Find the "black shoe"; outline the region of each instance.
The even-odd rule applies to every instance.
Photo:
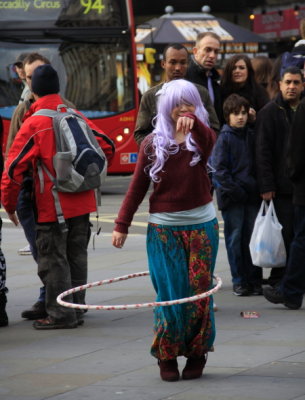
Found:
[[[254,285],[250,287],[249,291],[250,295],[257,295],[255,296],[263,295],[263,289],[261,285]]]
[[[302,303],[294,303],[284,298],[283,294],[277,289],[271,287],[267,287],[263,289],[263,294],[266,299],[270,302],[274,304],[284,304],[287,308],[295,310],[299,309],[302,305]]]
[[[236,284],[237,285],[233,285],[233,294],[237,296],[249,296],[250,293],[249,292],[248,288],[242,285]]]
[[[6,290],[8,289],[4,289],[0,291],[0,327],[3,327],[8,326],[8,317],[5,309],[6,307],[7,300],[6,295]]]
[[[33,305],[31,309],[27,310],[25,310],[21,313],[21,317],[24,318],[31,320],[35,320],[42,319],[47,317],[47,313],[45,307],[45,303],[38,301]]]

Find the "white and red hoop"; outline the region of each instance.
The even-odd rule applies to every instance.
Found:
[[[61,300],[65,297],[71,294],[98,286],[109,284],[133,278],[145,276],[149,275],[149,271],[142,272],[135,273],[111,279],[99,281],[76,287],[68,290],[60,294],[57,298],[57,302],[61,305],[65,307],[77,309],[82,310],[125,310],[143,308],[150,308],[158,306],[168,306],[190,302],[193,302],[210,296],[217,292],[222,285],[222,281],[220,277],[214,276],[217,283],[213,288],[206,292],[196,295],[190,297],[173,300],[169,301],[155,302],[143,303],[135,304],[113,305],[82,305],[68,302]]]

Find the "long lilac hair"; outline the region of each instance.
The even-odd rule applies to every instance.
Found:
[[[182,103],[190,104],[195,106],[195,116],[202,121],[205,125],[209,126],[208,118],[208,114],[203,104],[198,90],[195,85],[188,81],[183,79],[178,80],[174,80],[164,84],[158,93],[159,97],[157,105],[157,113],[153,138],[152,143],[153,152],[148,154],[149,145],[147,146],[146,151],[151,162],[146,169],[151,178],[154,182],[159,182],[161,178],[157,175],[163,168],[165,163],[171,154],[176,154],[179,150],[179,146],[174,139],[175,135],[175,123],[171,116],[172,110]],[[200,161],[201,157],[190,132],[186,136],[185,143],[186,149],[194,153],[190,165],[194,166]]]

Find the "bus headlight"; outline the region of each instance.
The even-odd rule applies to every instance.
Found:
[[[123,136],[120,134],[116,136],[116,141],[118,142],[122,142],[123,140]]]

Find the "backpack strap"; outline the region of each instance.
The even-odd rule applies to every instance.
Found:
[[[57,107],[57,111],[60,112],[61,112],[61,109],[64,108],[68,109],[69,107],[67,105],[63,104],[59,104]]]
[[[48,176],[49,178],[53,183],[52,192],[54,200],[57,218],[60,228],[63,233],[68,231],[65,221],[62,209],[59,198],[58,192],[55,186],[56,179],[55,178],[50,172],[46,166],[42,163],[41,164],[42,168]]]
[[[82,116],[78,113],[72,108],[71,108],[64,104],[59,104],[57,107],[57,112],[63,112],[61,111],[64,107],[65,108],[67,112],[77,115],[80,117]]]
[[[60,202],[58,192],[54,185],[52,188],[52,192],[54,199],[56,212],[57,218],[59,225],[60,228],[63,233],[67,232],[68,230],[65,220]]]
[[[101,204],[101,193],[99,189],[95,189],[94,191],[95,195],[96,205],[96,231],[93,235],[93,241],[92,239],[93,246],[93,250],[95,250],[95,237],[99,235],[101,231],[101,227],[99,225],[99,207]]]
[[[45,172],[53,184],[52,190],[57,218],[60,228],[63,233],[68,231],[61,206],[59,197],[58,192],[55,186],[56,179],[50,172],[46,166],[40,161],[38,164],[38,174],[40,182],[41,190],[41,194],[44,189],[43,171],[46,171]]]
[[[57,111],[49,109],[41,109],[37,111],[33,114],[32,113],[32,117],[35,116],[47,116],[52,118],[56,116],[57,115]]]
[[[37,165],[37,170],[40,186],[40,193],[43,193],[44,191],[44,180],[43,173],[42,169],[41,160],[38,160]]]
[[[71,114],[75,115],[81,118],[83,117],[74,110],[63,104],[59,104],[57,108],[57,111],[50,109],[41,109],[32,114],[32,116],[46,116],[52,118],[53,118],[57,115],[59,111],[60,113],[62,108],[66,108],[67,112]]]
[[[58,192],[55,187],[54,185],[52,188],[52,192],[54,199],[56,212],[57,218],[59,225],[60,228],[63,233],[67,232],[68,230],[63,213],[59,198]]]

